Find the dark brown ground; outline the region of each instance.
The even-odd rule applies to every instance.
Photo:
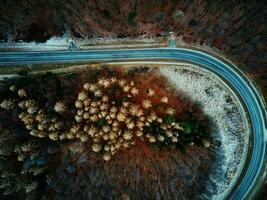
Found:
[[[196,199],[200,191],[205,190],[204,181],[207,177],[209,164],[212,162],[207,149],[200,147],[188,147],[186,155],[174,149],[153,149],[150,145],[143,142],[137,142],[136,146],[116,154],[111,161],[107,162],[103,161],[99,155],[86,150],[86,146],[73,145],[72,148],[81,152],[71,156],[67,147],[59,169],[62,173],[57,173],[56,177],[57,181],[54,181],[55,188],[64,192],[66,196],[55,196],[54,199],[146,199],[186,199]],[[74,169],[72,173],[66,171],[66,167],[69,162]],[[79,164],[79,158],[81,161],[83,157],[87,161]]]

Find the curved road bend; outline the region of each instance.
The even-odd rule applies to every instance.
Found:
[[[134,60],[170,59],[175,60],[195,63],[211,71],[224,78],[228,83],[239,95],[242,99],[250,116],[252,125],[253,137],[253,146],[251,154],[251,159],[248,163],[248,167],[241,178],[242,180],[236,188],[231,193],[229,199],[235,200],[248,199],[254,194],[257,182],[262,179],[262,175],[265,167],[267,139],[267,130],[266,113],[263,101],[256,89],[246,77],[232,64],[228,60],[221,59],[203,52],[195,50],[179,48],[172,49],[170,48],[152,48],[150,49],[132,49],[110,50],[92,50],[88,51],[66,52],[53,51],[49,52],[10,52],[0,53],[0,65],[17,64],[51,63],[77,62],[80,61],[111,61]]]

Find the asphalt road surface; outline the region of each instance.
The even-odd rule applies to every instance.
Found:
[[[246,76],[239,71],[234,65],[225,59],[216,57],[216,56],[196,50],[179,48],[152,48],[150,49],[131,49],[109,50],[96,50],[69,52],[65,51],[35,52],[10,52],[0,53],[0,67],[9,64],[23,64],[46,63],[64,63],[84,61],[117,61],[152,60],[166,60],[164,59],[179,61],[195,63],[211,71],[224,79],[234,90],[241,98],[249,114],[251,120],[253,133],[252,142],[251,157],[237,184],[230,193],[228,198],[233,200],[250,199],[254,194],[259,182],[261,182],[263,178],[263,172],[266,167],[266,156],[267,132],[266,111],[261,97],[252,83],[248,80]]]

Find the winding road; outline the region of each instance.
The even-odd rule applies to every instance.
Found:
[[[99,61],[150,60],[171,60],[195,63],[207,69],[223,78],[234,90],[241,98],[249,114],[252,125],[252,130],[253,134],[252,143],[251,158],[243,172],[239,182],[229,195],[228,198],[233,200],[250,199],[254,194],[257,187],[257,183],[261,181],[266,167],[267,131],[266,112],[263,101],[257,90],[244,74],[237,69],[237,67],[227,60],[198,50],[179,48],[153,48],[149,49],[131,49],[109,50],[96,50],[69,52],[65,51],[35,52],[10,52],[0,53],[0,67],[10,64],[22,64],[45,63],[59,63],[85,61]]]

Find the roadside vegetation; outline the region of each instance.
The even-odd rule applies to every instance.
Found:
[[[104,67],[97,69],[88,69],[83,72],[57,73],[48,72],[37,74],[20,73],[18,77],[2,80],[3,87],[0,92],[0,167],[1,171],[0,188],[4,195],[13,195],[19,192],[30,199],[44,188],[49,191],[49,175],[54,174],[60,162],[64,162],[61,158],[65,148],[79,143],[98,156],[102,157],[105,162],[115,159],[117,154],[124,154],[133,146],[141,144],[158,150],[171,148],[186,154],[187,146],[198,146],[202,148],[210,148],[209,121],[199,107],[173,88],[164,77],[158,74],[156,68],[152,69],[145,67],[126,68]],[[65,169],[72,171],[72,167],[68,165]]]

